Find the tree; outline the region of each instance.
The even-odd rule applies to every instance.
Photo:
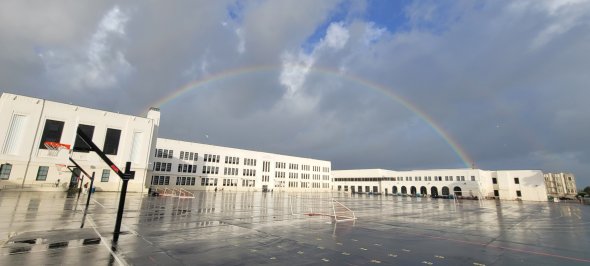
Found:
[[[588,195],[590,195],[590,186],[586,186],[583,191]]]

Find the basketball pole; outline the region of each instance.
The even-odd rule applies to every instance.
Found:
[[[96,144],[79,128],[77,130],[77,134],[88,146],[90,150],[95,152],[117,175],[121,178],[123,182],[120,194],[119,206],[118,208],[113,239],[113,243],[117,243],[119,237],[121,224],[124,208],[125,199],[127,190],[128,181],[135,178],[135,171],[131,171],[131,162],[126,162],[125,172],[121,172],[120,168],[118,168]]]

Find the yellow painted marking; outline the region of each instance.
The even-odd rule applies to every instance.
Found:
[[[383,246],[380,244],[376,244],[378,243],[374,244],[376,246]]]
[[[330,260],[325,258],[322,258],[322,261],[327,262],[331,261]]]
[[[369,249],[364,248],[360,248],[360,249],[365,251]]]
[[[340,254],[348,256],[349,254],[350,256],[350,253],[344,252],[343,252]]]
[[[340,245],[344,245],[342,243],[338,242],[335,244]]]
[[[280,245],[278,245],[277,248],[282,248],[282,246]]]
[[[443,256],[437,255],[433,256],[436,258],[442,259],[446,258]]]
[[[276,257],[271,257],[270,260],[276,260]]]
[[[381,262],[381,261],[373,259],[374,260],[369,261],[372,263],[380,264]]]
[[[321,249],[326,249],[322,246],[319,246],[316,248]]]
[[[320,238],[316,238],[316,240],[323,240]]]
[[[399,255],[395,254],[388,254],[388,256],[392,257],[396,257]]]
[[[296,252],[299,254],[305,254],[303,253],[305,252],[301,251]]]
[[[485,264],[474,262],[473,265],[480,266],[485,266]]]
[[[422,261],[423,264],[431,265],[434,263],[427,261]]]
[[[355,239],[351,239],[351,240],[357,242],[355,241],[359,241]]]
[[[406,249],[402,249],[402,251],[406,252],[410,252],[411,250]]]

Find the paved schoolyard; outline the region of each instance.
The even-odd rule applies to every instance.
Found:
[[[462,201],[454,204],[453,200],[400,197],[339,194],[320,194],[325,198],[333,197],[355,211],[358,220],[351,222],[331,223],[328,217],[291,215],[292,205],[306,205],[307,201],[292,202],[289,197],[296,194],[275,193],[198,192],[195,199],[184,199],[128,194],[121,236],[115,245],[111,242],[118,201],[117,193],[95,193],[84,221],[85,198],[67,197],[67,193],[49,192],[0,192],[0,265],[223,265],[256,265],[260,264],[299,265],[331,264],[336,265],[396,264],[407,265],[560,265],[590,264],[590,207],[571,203],[537,203],[478,201]],[[318,202],[318,194],[297,194],[299,198],[315,197]]]

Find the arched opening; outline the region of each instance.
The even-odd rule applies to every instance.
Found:
[[[417,191],[416,192],[416,187],[414,186],[412,186],[410,190],[411,195],[415,195]]]
[[[462,196],[462,191],[460,187],[459,186],[455,186],[453,190],[454,191],[454,195],[458,196]]]
[[[426,187],[422,186],[420,189],[420,194],[424,195],[428,194],[427,189]]]
[[[434,186],[432,187],[431,188],[431,195],[434,197],[438,196],[438,189]]]
[[[403,194],[407,194],[407,190],[405,186],[402,186],[401,189],[401,193]]]
[[[393,186],[392,188],[392,192],[393,194],[397,194],[398,192],[398,190],[397,186]]]
[[[451,193],[449,193],[449,188],[445,186],[442,188],[442,194],[443,196],[447,196]]]

